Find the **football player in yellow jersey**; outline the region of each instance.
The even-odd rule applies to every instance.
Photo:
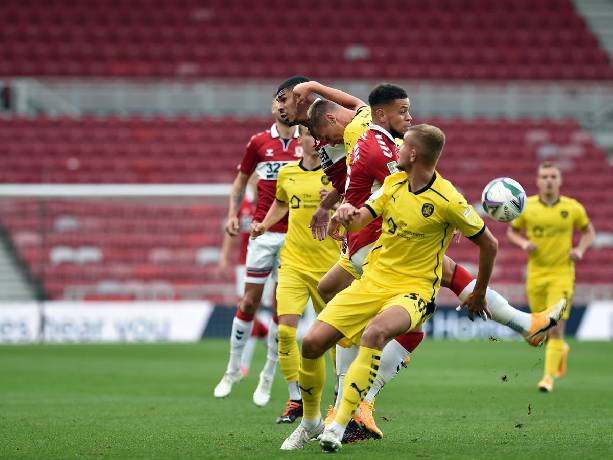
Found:
[[[529,254],[526,287],[529,306],[532,311],[540,311],[543,305],[564,297],[567,302],[566,308],[557,326],[549,331],[549,338],[546,344],[544,376],[537,386],[541,391],[548,392],[552,391],[555,377],[562,377],[566,372],[569,347],[564,340],[565,323],[570,313],[574,285],[575,263],[581,259],[595,238],[595,231],[584,208],[578,201],[560,194],[560,187],[562,182],[561,171],[555,164],[547,162],[539,165],[537,176],[538,195],[529,197],[524,213],[511,224],[507,231],[507,236],[510,242],[518,246]],[[575,230],[581,232],[581,237],[577,246],[572,248],[573,234]]]
[[[431,125],[419,125],[408,129],[404,137],[404,143],[400,150],[398,168],[403,171],[387,177],[383,186],[359,210],[348,203],[341,205],[334,217],[350,231],[359,230],[378,217],[383,217],[382,235],[373,248],[378,254],[362,277],[336,296],[319,316],[303,341],[300,381],[304,403],[303,423],[284,442],[282,449],[301,448],[311,437],[319,435],[322,450],[333,452],[340,450],[343,433],[353,413],[369,390],[379,370],[382,351],[387,342],[397,336],[420,327],[435,311],[434,299],[440,287],[443,257],[452,237],[453,229],[457,228],[480,247],[479,271],[475,288],[466,302],[470,314],[486,314],[486,292],[497,250],[497,242],[478,215],[454,187],[434,171],[444,144],[444,133]],[[320,399],[324,382],[322,354],[344,336],[360,346],[358,355],[350,367],[344,382],[342,403],[333,423],[324,428],[320,414]]]
[[[303,158],[299,161],[290,163],[280,169],[277,180],[275,200],[263,221],[252,225],[251,237],[256,238],[264,233],[288,213],[288,229],[284,245],[280,253],[280,263],[276,293],[279,324],[278,331],[278,346],[279,364],[288,386],[289,396],[284,412],[277,419],[277,423],[293,423],[297,417],[302,416],[302,403],[298,380],[298,373],[300,358],[296,337],[296,333],[298,322],[310,298],[316,313],[320,313],[325,304],[317,291],[317,285],[320,279],[338,259],[340,244],[329,236],[322,241],[314,240],[308,227],[313,210],[318,208],[322,186],[328,190],[332,188],[321,168],[319,158],[314,146],[315,142],[306,128],[301,127],[299,142],[303,150]]]

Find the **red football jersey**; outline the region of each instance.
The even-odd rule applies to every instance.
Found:
[[[241,162],[238,166],[238,170],[249,176],[255,171],[258,177],[256,208],[254,215],[254,220],[261,222],[266,215],[275,198],[278,171],[283,165],[302,157],[302,150],[298,144],[299,130],[297,126],[291,139],[282,139],[274,123],[270,129],[256,134],[252,137],[247,145],[245,154]],[[283,219],[268,229],[273,232],[287,232],[287,214]]]
[[[398,158],[397,147],[391,134],[383,128],[373,124],[358,140],[350,156],[350,164],[347,170],[347,178],[345,194],[345,201],[350,203],[357,208],[361,208],[370,196],[381,187],[386,177],[392,173],[397,172],[397,162]],[[348,250],[350,256],[363,247],[377,240],[381,233],[381,218],[377,218],[360,231],[348,233]]]
[[[320,160],[322,168],[324,172],[334,187],[340,195],[344,195],[347,173],[346,155],[343,144],[333,145],[327,145],[316,140],[316,147]]]

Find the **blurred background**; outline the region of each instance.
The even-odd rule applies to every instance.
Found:
[[[441,170],[478,206],[483,186],[494,177],[512,176],[534,195],[537,163],[544,160],[556,161],[565,173],[562,192],[583,202],[598,234],[595,245],[578,265],[574,307],[567,332],[584,339],[613,339],[613,66],[613,2],[609,0],[345,0],[290,3],[278,0],[3,0],[0,4],[0,50],[0,342],[197,340],[209,336],[227,336],[237,299],[234,265],[239,264],[239,243],[233,246],[228,265],[219,262],[230,185],[250,136],[271,126],[270,101],[276,86],[290,75],[303,74],[366,99],[372,86],[386,80],[407,88],[415,121],[436,124],[448,134]],[[506,242],[504,225],[487,220],[501,244],[492,283],[513,303],[523,307],[526,254]],[[441,308],[429,328],[435,337],[466,338],[509,335],[495,325],[472,325],[452,309]],[[452,246],[450,256],[475,270],[478,254],[468,241]],[[442,290],[437,303],[442,306],[458,305],[451,291]]]

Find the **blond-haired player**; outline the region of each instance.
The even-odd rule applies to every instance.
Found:
[[[574,285],[575,263],[581,259],[595,238],[595,231],[584,208],[577,200],[561,195],[562,173],[554,163],[546,162],[539,165],[537,175],[538,195],[530,196],[523,214],[511,224],[507,231],[507,236],[510,242],[518,246],[529,254],[526,288],[529,306],[533,312],[541,311],[542,306],[561,298],[566,299],[567,306],[558,325],[549,331],[546,345],[544,375],[538,385],[539,390],[546,392],[552,392],[555,377],[560,378],[566,374],[569,346],[564,340],[565,325],[570,313]],[[576,247],[572,247],[573,233],[579,230],[581,237]]]
[[[303,341],[300,386],[310,392],[303,391],[304,415],[301,426],[306,435],[296,430],[284,443],[282,448],[296,448],[302,439],[321,433],[319,437],[321,448],[332,453],[340,449],[342,436],[351,415],[369,390],[379,370],[382,351],[387,342],[397,336],[420,327],[435,312],[434,300],[441,284],[443,256],[452,238],[453,229],[457,228],[480,247],[479,271],[475,288],[466,303],[470,314],[487,314],[485,297],[497,250],[497,242],[481,219],[451,183],[434,172],[445,141],[442,130],[430,125],[419,125],[409,129],[404,136],[404,143],[400,150],[398,167],[401,171],[386,178],[382,187],[359,209],[348,203],[341,205],[333,218],[352,232],[363,228],[379,216],[383,218],[382,233],[373,250],[369,266],[362,277],[337,295],[320,315]],[[343,336],[360,345],[358,355],[351,365],[345,379],[342,404],[333,422],[324,428],[319,412],[322,382],[321,369],[323,352]]]
[[[341,244],[329,237],[321,241],[312,238],[308,225],[313,212],[319,205],[321,188],[330,191],[332,187],[322,169],[318,154],[314,147],[315,142],[306,128],[302,126],[299,141],[303,151],[303,157],[300,161],[289,163],[280,169],[277,179],[275,200],[261,223],[252,224],[251,237],[257,238],[288,214],[288,229],[284,245],[281,251],[276,294],[277,298],[278,332],[278,352],[280,368],[288,385],[289,397],[283,412],[277,419],[277,423],[293,423],[297,417],[302,416],[302,401],[298,380],[300,355],[296,338],[298,322],[304,311],[310,298],[316,313],[320,313],[325,305],[317,290],[318,281],[337,261]]]

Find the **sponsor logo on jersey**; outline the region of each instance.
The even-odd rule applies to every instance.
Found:
[[[291,208],[296,209],[300,207],[301,200],[297,196],[293,195],[290,200],[290,204]]]

